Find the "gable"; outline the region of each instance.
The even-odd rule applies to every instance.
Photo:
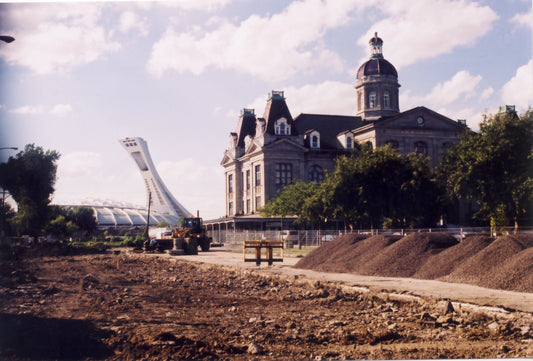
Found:
[[[264,146],[263,149],[265,151],[273,150],[278,151],[296,151],[300,152],[304,151],[308,151],[309,150],[305,147],[289,139],[285,138],[283,139],[279,139],[275,141]]]
[[[458,122],[429,109],[424,107],[417,107],[393,116],[381,119],[373,123],[374,128],[387,129],[404,129],[442,131],[461,132],[465,130],[466,126],[462,125]]]

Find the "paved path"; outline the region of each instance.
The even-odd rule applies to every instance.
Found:
[[[168,256],[191,261],[252,269],[264,272],[270,272],[275,274],[305,277],[314,280],[336,282],[347,286],[362,287],[377,291],[398,292],[406,291],[413,295],[420,296],[426,296],[449,299],[456,302],[464,302],[484,306],[497,306],[529,312],[533,312],[533,293],[523,293],[490,289],[464,284],[449,283],[431,280],[423,280],[407,278],[378,277],[344,273],[328,273],[299,269],[292,267],[300,258],[286,256],[283,263],[274,263],[272,267],[264,263],[258,266],[253,262],[244,262],[242,253],[234,252],[227,250],[215,248],[206,253],[202,252],[194,256]]]

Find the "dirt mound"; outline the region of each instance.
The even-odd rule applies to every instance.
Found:
[[[420,267],[426,262],[429,257],[459,243],[454,237],[444,233],[414,233],[404,237],[386,248],[364,266],[359,269],[361,273],[367,275],[383,276],[402,277],[410,277],[417,272]]]
[[[465,239],[461,242],[435,255],[430,256],[426,262],[413,276],[414,278],[425,279],[436,279],[447,275],[452,272],[454,268],[486,247],[493,241],[493,238],[486,236],[473,236]]]
[[[349,234],[340,236],[316,249],[308,254],[297,263],[296,268],[311,269],[319,271],[332,272],[348,272],[345,268],[341,267],[342,265],[338,264],[337,259],[347,252],[357,248],[359,242],[369,236],[363,235],[359,235]]]
[[[338,263],[345,266],[348,272],[354,272],[361,273],[364,266],[371,260],[381,253],[384,249],[400,239],[401,239],[401,236],[397,236],[377,235],[378,236],[373,236],[359,242],[356,249],[344,251],[338,261],[333,263]]]
[[[479,286],[491,288],[499,287],[495,285],[505,285],[508,275],[502,273],[503,264],[528,247],[527,241],[521,239],[510,235],[506,235],[498,238],[479,252],[457,266],[449,275],[442,277],[442,280],[450,282],[474,284]]]

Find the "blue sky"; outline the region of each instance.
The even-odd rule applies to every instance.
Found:
[[[220,162],[242,108],[253,108],[262,116],[268,92],[283,89],[293,117],[303,112],[351,115],[355,113],[355,74],[360,64],[369,57],[368,41],[375,31],[384,40],[383,53],[399,72],[401,112],[422,105],[454,119],[464,119],[476,131],[484,113],[495,113],[501,104],[514,104],[522,112],[533,105],[532,16],[530,0],[299,0],[183,0],[162,2],[58,2],[0,3],[0,34],[15,36],[16,42],[0,45],[0,147],[15,146],[22,150],[25,144],[32,143],[61,153],[53,202],[57,204],[118,203],[144,206],[146,197],[141,177],[133,161],[117,141],[122,138],[140,136],[148,142],[153,160],[168,188],[187,209],[209,219],[224,216],[224,177]],[[1,150],[1,162],[14,151]]]

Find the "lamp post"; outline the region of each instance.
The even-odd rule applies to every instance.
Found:
[[[18,148],[16,147],[0,147],[0,150],[4,150],[9,149],[14,150],[18,150]]]

